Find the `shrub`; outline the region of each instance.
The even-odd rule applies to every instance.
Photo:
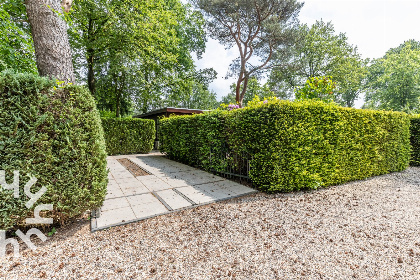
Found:
[[[301,100],[312,99],[316,99],[328,102],[332,102],[334,99],[334,92],[336,88],[336,82],[334,82],[330,76],[326,77],[325,75],[321,77],[311,77],[307,79],[306,83],[295,91],[295,95],[296,99]]]
[[[209,158],[210,151],[215,154],[222,153],[225,141],[225,117],[229,113],[226,111],[217,110],[212,113],[205,112],[204,114],[185,115],[161,119],[159,128],[160,150],[168,155],[168,157],[190,165],[200,167],[206,170],[220,170],[224,167],[222,162],[217,157]]]
[[[410,135],[411,133],[410,140],[412,149],[410,165],[415,166],[420,166],[420,115],[415,115],[417,116],[413,116],[410,120],[411,121],[410,128]]]
[[[352,109],[324,103],[320,101],[303,101],[297,102],[270,100],[253,106],[227,112],[214,112],[193,116],[172,117],[161,121],[162,150],[171,158],[209,170],[223,169],[224,160],[210,159],[208,151],[225,151],[227,145],[230,154],[240,155],[245,152],[252,156],[250,178],[256,187],[266,192],[289,191],[304,189],[313,189],[405,169],[408,165],[410,155],[409,132],[409,116],[403,113]]]
[[[99,113],[100,113],[100,117],[103,118],[116,118],[116,113],[111,111],[105,110],[100,110]]]
[[[152,150],[155,137],[155,123],[153,120],[132,118],[102,118],[102,124],[104,129],[107,151],[109,155],[141,153],[147,153]]]
[[[19,225],[24,225],[24,218],[33,217],[33,208],[40,204],[53,204],[53,211],[49,212],[48,217],[53,217],[55,223],[63,223],[83,213],[87,210],[96,208],[102,205],[106,194],[107,182],[107,177],[105,143],[99,115],[94,100],[88,91],[82,87],[70,86],[56,89],[53,81],[30,74],[17,74],[8,71],[0,73],[0,170],[6,170],[6,180],[10,183],[13,179],[13,170],[20,170],[20,197],[15,199],[11,190],[0,189],[0,229],[7,229]],[[24,194],[23,187],[29,180],[29,173],[38,180],[30,192],[35,193],[43,186],[48,190],[31,209],[26,209],[24,204],[30,199]]]

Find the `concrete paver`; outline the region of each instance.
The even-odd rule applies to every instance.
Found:
[[[141,194],[148,193],[150,192],[149,189],[144,186],[138,187],[127,187],[123,186],[122,189],[122,191],[125,196],[129,196]]]
[[[167,184],[174,188],[179,187],[187,186],[189,185],[188,182],[182,179],[179,179],[167,177],[162,177],[161,179]]]
[[[120,187],[110,188],[108,186],[108,192],[105,199],[107,200],[109,199],[116,198],[124,196],[124,194]]]
[[[103,206],[94,212],[91,225],[92,231],[99,230],[164,214],[183,209],[257,192],[256,190],[223,178],[165,158],[160,154],[154,153],[146,155],[128,155],[110,156],[107,160],[109,171],[109,177],[108,191]],[[134,176],[116,160],[120,158],[127,158],[152,175]]]
[[[129,207],[130,206],[128,201],[126,197],[120,197],[116,198],[108,199],[101,208],[102,211],[106,211],[113,210],[121,208]]]
[[[171,187],[170,185],[166,183],[160,178],[154,177],[156,178],[152,178],[141,180],[141,182],[151,191],[158,191],[168,189],[172,188]]]
[[[192,206],[192,204],[172,189],[167,189],[169,190],[165,190],[157,192],[157,195],[163,199],[171,208],[171,209],[176,210],[191,206]]]
[[[216,199],[209,194],[199,189],[195,188],[192,186],[188,186],[186,187],[177,188],[177,192],[178,191],[191,200],[196,204],[202,204],[212,202]]]
[[[149,193],[145,194],[139,195],[138,196],[134,196],[129,198],[130,204],[137,219],[147,218],[148,217],[169,212],[169,208],[168,210],[153,194]]]
[[[132,178],[134,176],[128,171],[118,171],[114,172],[111,170],[109,171],[113,173],[112,174],[115,179],[115,180],[119,180],[128,179]]]
[[[114,225],[118,225],[130,221],[137,219],[131,207],[126,207],[117,209],[118,211],[114,210],[102,211],[101,212],[100,218],[95,219],[97,228],[106,228],[110,227]]]
[[[127,197],[127,199],[129,203],[131,206],[135,206],[141,204],[148,204],[148,205],[159,202],[159,201],[153,194],[149,192],[144,194]]]
[[[116,178],[116,183],[117,181],[118,185],[126,187],[131,187],[135,188],[139,187],[145,187],[145,186],[142,182],[138,180],[134,177],[132,176],[131,178],[117,179]]]

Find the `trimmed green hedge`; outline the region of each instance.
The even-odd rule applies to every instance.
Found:
[[[9,184],[13,181],[13,171],[18,170],[20,174],[20,198],[13,198],[13,191],[0,188],[0,229],[9,229],[15,226],[25,224],[25,218],[33,216],[34,207],[41,204],[53,204],[53,211],[48,213],[48,217],[54,218],[54,223],[63,223],[70,219],[79,215],[90,209],[94,209],[102,205],[106,194],[108,180],[107,176],[105,144],[102,127],[94,99],[85,88],[73,86],[56,89],[53,81],[30,74],[18,74],[9,71],[0,73],[0,170],[6,170],[6,179]],[[26,209],[25,204],[29,199],[24,192],[24,186],[29,180],[29,174],[37,178],[37,182],[30,191],[35,194],[43,185],[48,190],[31,209]]]
[[[265,104],[261,103],[254,106],[228,112],[216,111],[200,115],[173,117],[160,120],[161,150],[171,158],[209,170],[222,170],[227,161],[218,157],[209,157],[211,150],[213,154],[226,151],[227,145],[230,155],[250,154],[252,158],[250,177],[255,186],[261,190],[269,192],[283,192],[304,189],[313,189],[406,169],[410,161],[409,118],[406,113],[351,109],[316,101],[295,102],[272,100]]]
[[[410,133],[411,135],[410,140],[412,149],[410,165],[415,166],[420,166],[420,116],[416,115],[411,118]]]
[[[104,129],[107,151],[109,155],[142,153],[147,153],[151,151],[153,147],[155,136],[155,124],[153,120],[132,118],[102,118],[102,124]]]

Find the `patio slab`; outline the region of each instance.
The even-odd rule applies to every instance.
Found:
[[[192,206],[193,204],[191,203],[186,199],[178,193],[172,189],[167,189],[169,190],[164,190],[156,193],[160,198],[164,200],[169,207],[173,210],[176,210]]]
[[[145,219],[185,209],[258,192],[246,186],[168,159],[159,153],[150,153],[152,154],[122,155],[108,157],[109,178],[108,191],[103,206],[92,213],[91,230],[96,231]],[[121,158],[127,158],[152,175],[140,176],[135,177],[116,160]]]

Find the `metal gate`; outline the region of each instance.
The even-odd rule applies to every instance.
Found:
[[[211,148],[209,156],[209,161],[211,166],[210,171],[224,177],[229,178],[239,178],[249,180],[249,174],[251,167],[251,162],[252,158],[250,154],[243,152],[239,152],[233,151],[225,142],[221,147],[221,149],[217,149]],[[213,167],[217,166],[217,168]]]

